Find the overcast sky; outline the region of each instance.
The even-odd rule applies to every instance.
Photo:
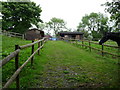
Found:
[[[72,31],[76,29],[79,24],[79,21],[80,23],[82,17],[86,15],[84,14],[90,14],[92,12],[98,13],[100,12],[108,16],[111,16],[107,13],[105,13],[105,6],[101,6],[101,4],[103,4],[108,1],[113,1],[111,0],[32,0],[30,1],[34,1],[38,6],[39,4],[42,9],[41,17],[40,18],[45,22],[51,21],[49,20],[54,17],[63,19],[67,24],[67,28],[71,28],[72,30]],[[1,1],[5,1],[7,0],[3,0]]]
[[[44,22],[48,22],[52,17],[60,18],[67,22],[67,27],[69,28],[76,29],[76,28],[81,20],[82,16],[85,16],[83,15],[88,14],[92,12],[96,12],[96,13],[100,12],[104,14],[106,14],[104,10],[105,8],[106,7],[100,5],[103,4],[107,1],[105,0],[31,0],[38,4],[40,4],[40,5],[42,9],[43,10],[41,14],[41,18]],[[110,1],[112,0],[108,0]],[[108,13],[107,14],[108,16]]]

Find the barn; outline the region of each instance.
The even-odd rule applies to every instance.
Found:
[[[61,39],[65,40],[70,39],[75,39],[82,40],[83,38],[84,33],[82,32],[59,32],[58,34],[58,38]]]
[[[44,36],[44,31],[34,28],[35,29],[30,29],[26,31],[25,35],[25,39],[28,40],[29,40],[42,39]]]

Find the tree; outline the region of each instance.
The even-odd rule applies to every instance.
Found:
[[[38,23],[38,28],[41,30],[45,31],[46,35],[51,35],[50,30],[51,32],[51,28],[50,23],[44,22],[46,23]]]
[[[111,2],[107,2],[104,4],[102,4],[106,6],[106,9],[105,10],[111,14],[111,20],[115,20],[115,25],[116,27],[119,23],[120,25],[120,0],[114,0]]]
[[[53,18],[47,23],[52,30],[54,31],[55,36],[57,36],[57,34],[59,31],[63,31],[61,30],[66,28],[65,24],[66,25],[65,21],[63,19],[55,18],[56,17]]]
[[[87,29],[89,31],[91,31],[91,29],[89,21],[89,17],[90,16],[86,15],[82,17],[82,22],[81,24],[80,22],[78,27],[81,27],[82,25],[82,28]]]
[[[93,39],[100,38],[102,34],[106,32],[108,29],[108,24],[107,26],[108,18],[109,17],[105,17],[103,14],[99,13],[91,13],[88,15],[84,15],[86,16],[82,17],[82,19],[77,28],[79,28],[77,29],[85,33],[86,38],[87,37],[91,35],[93,38]],[[89,35],[88,33],[89,31]]]
[[[50,30],[51,32],[52,26],[51,27],[52,23],[49,21],[50,22],[46,22],[46,31],[48,35],[51,35]]]
[[[78,27],[77,25],[77,31],[79,32],[83,32],[84,33],[84,37],[87,38],[89,35],[88,31],[85,29],[85,24],[84,24],[80,22],[79,25]]]
[[[44,23],[38,23],[38,27],[40,30],[44,30],[46,28],[46,24]]]
[[[104,33],[109,32],[108,21],[108,17],[107,17],[100,13],[98,13],[98,17],[96,22],[97,24],[97,30],[101,35],[98,36],[102,36]]]
[[[42,22],[42,20],[40,18],[40,14],[42,11],[39,5],[37,7],[36,4],[33,2],[2,2],[2,12],[1,10],[2,16],[2,30],[9,30],[15,32],[23,33],[27,30],[32,26],[32,24],[37,26],[38,28],[37,24],[38,22]]]

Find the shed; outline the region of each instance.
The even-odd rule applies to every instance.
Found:
[[[82,32],[59,32],[58,35],[59,39],[65,39],[63,40],[70,39],[75,39],[82,40],[83,38],[84,33]]]
[[[26,31],[25,35],[25,39],[28,40],[29,40],[42,39],[44,36],[44,31],[34,28],[35,29],[30,29]]]

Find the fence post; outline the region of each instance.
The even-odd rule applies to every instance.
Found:
[[[40,46],[40,42],[38,42],[38,49]],[[40,55],[40,50],[38,50],[38,55]]]
[[[104,45],[102,45],[102,56],[104,56],[103,49],[104,51]]]
[[[22,39],[24,39],[24,34],[22,34]]]
[[[16,71],[19,67],[19,62],[18,64],[19,60],[19,55],[18,53],[15,57],[15,69]],[[19,73],[18,76],[16,78],[16,86],[17,90],[20,88],[19,81]],[[19,49],[19,45],[15,45],[15,50]]]
[[[35,53],[34,52],[34,45],[32,45],[32,50],[31,54]],[[33,65],[33,61],[34,55],[31,59],[31,65]],[[32,44],[34,41],[35,40],[32,40]]]
[[[91,44],[89,39],[89,47],[91,53]]]

